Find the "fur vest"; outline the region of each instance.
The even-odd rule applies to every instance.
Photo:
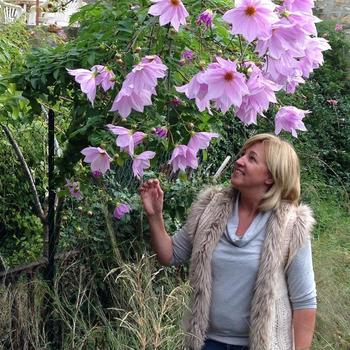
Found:
[[[311,209],[305,205],[296,206],[286,202],[282,202],[278,209],[273,210],[272,214],[267,224],[266,235],[261,255],[251,308],[250,323],[250,350],[294,350],[292,323],[292,315],[285,275],[286,270],[297,251],[307,240],[315,222],[313,218]],[[185,321],[185,327],[189,335],[186,338],[186,346],[194,350],[200,350],[204,342],[208,326],[212,284],[211,265],[212,254],[225,228],[233,209],[235,201],[235,191],[231,188],[221,189],[217,187],[212,187],[200,193],[198,199],[192,206],[185,226],[193,245],[190,263],[189,278],[193,292],[192,296],[191,311]]]

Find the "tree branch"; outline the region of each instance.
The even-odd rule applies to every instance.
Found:
[[[37,211],[38,216],[44,225],[46,222],[46,216],[42,208],[33,178],[30,170],[18,145],[16,141],[13,137],[10,131],[5,125],[1,124],[2,127],[5,133],[15,152],[26,177],[29,183],[31,192],[33,193],[35,202],[35,206]]]

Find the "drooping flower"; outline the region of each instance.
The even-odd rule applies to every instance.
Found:
[[[284,24],[279,22],[272,25],[272,31],[270,37],[258,40],[256,47],[256,51],[258,52],[259,56],[263,56],[268,51],[269,56],[275,59],[279,59],[283,53],[287,50],[295,57],[302,57],[304,53],[306,37],[305,31],[301,29],[298,25],[294,24]]]
[[[310,73],[315,69],[322,65],[324,61],[322,52],[331,48],[326,39],[317,37],[308,38],[304,56],[299,61],[299,66],[301,70],[304,77],[308,78]]]
[[[163,64],[158,56],[145,56],[139,64],[135,65],[130,73],[126,77],[123,83],[123,88],[127,87],[128,88],[135,89],[135,91],[140,91],[144,89],[148,89],[153,90],[157,83],[157,78],[164,78],[166,74],[167,66]]]
[[[154,132],[156,136],[157,135],[160,138],[166,138],[167,136],[167,128],[163,127],[157,127]]]
[[[223,17],[223,20],[231,24],[231,32],[234,34],[242,34],[245,39],[250,42],[257,38],[259,39],[267,37],[271,34],[271,25],[278,21],[278,17],[274,12],[275,5],[270,0],[237,0],[235,8],[226,12]]]
[[[207,9],[199,15],[196,21],[196,25],[205,24],[207,28],[211,26],[212,24],[214,15],[211,9]]]
[[[172,165],[173,170],[171,171],[175,172],[179,169],[185,171],[186,167],[190,167],[195,170],[198,166],[198,161],[194,152],[192,149],[185,145],[178,145],[174,150],[171,157],[170,161],[168,163]]]
[[[252,124],[252,123],[256,124],[257,114],[263,115],[263,112],[267,110],[269,107],[270,102],[275,103],[277,102],[275,92],[281,89],[281,87],[270,80],[264,77],[262,72],[256,65],[252,64],[252,72],[247,82],[249,93],[243,97],[242,102],[238,109],[236,110],[236,114],[241,121],[248,125]]]
[[[208,89],[208,85],[203,78],[205,73],[201,71],[194,76],[189,83],[179,87],[175,87],[176,91],[180,92],[185,93],[186,97],[190,99],[194,99],[199,111],[203,111],[207,108],[211,115],[210,107],[210,103],[207,97]]]
[[[176,31],[178,31],[180,24],[185,25],[186,23],[186,17],[189,15],[181,0],[150,0],[155,4],[150,7],[148,13],[154,16],[160,16],[159,19],[160,25],[163,26],[168,23],[172,23],[171,24]]]
[[[165,76],[166,67],[158,56],[145,56],[138,65],[134,66],[131,72],[126,77],[122,85],[122,88],[117,95],[110,111],[117,111],[123,119],[126,119],[133,109],[143,113],[144,107],[152,104],[151,98],[152,94],[156,94],[155,87],[157,84],[157,79]]]
[[[132,156],[134,154],[134,150],[135,146],[141,143],[146,134],[138,131],[134,133],[133,131],[123,127],[112,125],[114,124],[108,124],[107,127],[113,134],[117,135],[116,141],[116,145],[120,147],[122,151],[126,152],[130,155]]]
[[[114,210],[113,217],[119,220],[125,215],[125,214],[130,213],[131,209],[129,205],[124,203],[118,203]]]
[[[98,73],[96,71],[92,71],[85,69],[67,69],[68,73],[73,76],[75,77],[75,81],[80,84],[81,89],[83,93],[85,93],[92,104],[93,104],[96,96],[96,77]]]
[[[304,110],[299,109],[293,106],[287,106],[281,108],[276,115],[275,120],[275,134],[277,135],[283,130],[288,131],[286,132],[291,132],[294,137],[297,137],[296,129],[300,130],[305,131],[307,130],[302,120],[306,114],[310,113],[310,111]]]
[[[336,23],[335,27],[335,31],[342,31],[343,29],[343,24],[337,23]]]
[[[283,2],[283,6],[287,8],[291,11],[298,11],[306,13],[312,13],[312,9],[314,6],[314,0],[284,0]]]
[[[195,154],[201,149],[207,149],[212,138],[216,138],[219,137],[219,134],[210,132],[196,132],[190,139],[187,146],[192,149]]]
[[[131,112],[132,109],[137,110],[135,111],[143,112],[145,106],[152,105],[151,96],[152,92],[145,89],[140,91],[135,92],[134,89],[128,88],[122,88],[117,95],[113,103],[112,107],[110,112],[117,111],[123,119],[127,118]]]
[[[213,63],[208,66],[208,70],[203,74],[203,79],[208,85],[208,92],[205,98],[215,101],[224,114],[232,105],[238,107],[242,102],[242,97],[250,92],[249,91],[245,81],[246,79],[244,74],[238,72],[236,68],[236,62],[216,57],[217,63]]]
[[[138,155],[135,155],[133,159],[132,168],[134,176],[140,179],[143,176],[144,170],[150,167],[150,159],[153,159],[156,154],[155,152],[151,151],[145,151]]]
[[[109,89],[113,89],[115,84],[115,75],[113,71],[109,68],[102,65],[96,65],[91,68],[92,71],[96,71],[98,74],[96,77],[96,86],[101,85],[103,89],[106,93]]]
[[[88,148],[84,148],[81,152],[85,157],[83,162],[90,163],[91,163],[91,171],[94,172],[99,171],[103,174],[108,170],[110,169],[110,163],[112,159],[105,150],[99,147],[86,147]]]
[[[315,24],[321,21],[319,18],[310,13],[295,11],[291,12],[287,11],[285,11],[280,21],[281,24],[292,24],[296,25],[302,29],[307,34],[317,36],[317,31],[316,26]]]
[[[193,51],[187,49],[183,51],[181,55],[181,58],[186,61],[191,62],[192,62],[193,58],[194,58],[194,54]]]
[[[299,61],[294,58],[289,51],[287,51],[281,55],[279,59],[275,59],[269,56],[268,56],[265,64],[263,68],[264,73],[266,77],[276,83],[285,87],[287,81],[292,79],[297,76],[300,76],[299,71],[300,73],[300,66]]]
[[[70,195],[74,198],[78,200],[80,200],[84,197],[83,196],[80,190],[79,182],[72,182],[68,179],[66,179],[66,184],[65,186],[69,189]]]

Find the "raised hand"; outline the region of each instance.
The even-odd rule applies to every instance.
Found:
[[[139,190],[142,202],[145,212],[148,217],[162,215],[164,194],[160,186],[160,183],[158,179],[152,179],[143,183]]]

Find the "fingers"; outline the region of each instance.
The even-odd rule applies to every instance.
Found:
[[[141,194],[145,192],[147,192],[151,190],[156,190],[156,191],[159,195],[162,194],[163,194],[163,192],[160,186],[160,183],[158,179],[151,179],[146,181],[145,181],[139,189],[139,191]]]

